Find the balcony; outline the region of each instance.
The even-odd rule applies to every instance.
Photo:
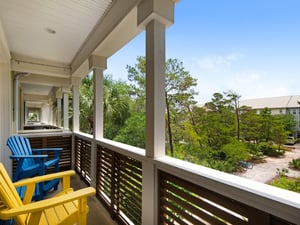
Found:
[[[165,156],[155,159],[151,159],[145,156],[145,150],[104,139],[95,140],[90,135],[74,132],[70,132],[62,136],[47,136],[45,133],[28,137],[34,147],[45,147],[58,146],[64,148],[60,165],[61,170],[74,168],[83,183],[96,187],[96,197],[101,204],[93,202],[93,208],[90,212],[90,217],[96,218],[100,215],[104,215],[104,218],[110,217],[112,223],[125,224],[149,224],[149,220],[156,224],[267,224],[299,224],[300,219],[299,212],[299,206],[300,198],[299,194],[274,187],[186,162]],[[97,213],[95,207],[102,211]],[[77,179],[76,184],[80,183]]]
[[[9,135],[20,134],[28,137],[33,148],[46,147],[63,147],[60,164],[60,170],[74,169],[85,183],[96,188],[96,198],[102,205],[101,211],[107,210],[111,223],[152,225],[157,224],[239,224],[264,225],[275,224],[279,225],[300,224],[300,198],[298,194],[165,156],[165,88],[164,84],[165,42],[165,31],[174,21],[174,10],[175,0],[124,0],[70,1],[64,5],[57,5],[57,1],[48,1],[39,6],[35,1],[0,1],[0,126],[1,130],[0,141],[0,161],[4,163],[9,173],[13,172],[13,166],[9,157],[9,152],[5,144]],[[103,72],[107,66],[107,59],[143,30],[146,34],[146,112],[146,149],[140,149],[103,138]],[[93,136],[79,133],[79,88],[81,81],[90,71],[94,71],[95,95],[95,112]],[[34,130],[27,130],[27,124],[33,121],[57,127],[60,129],[45,129],[34,125]],[[37,32],[34,25],[42,25],[38,22],[57,25],[62,35],[49,27]],[[72,124],[69,128],[69,96],[72,91]],[[91,216],[98,216],[93,207],[90,212]],[[36,12],[35,18],[28,16],[32,11]],[[94,11],[95,8],[106,9],[102,12]],[[74,26],[74,18],[77,18],[78,26]]]

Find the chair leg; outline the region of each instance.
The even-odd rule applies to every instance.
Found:
[[[82,198],[78,200],[78,225],[86,225],[87,223],[87,214],[89,210],[89,208],[87,204],[87,198]]]

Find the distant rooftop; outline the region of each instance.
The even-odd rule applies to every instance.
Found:
[[[300,108],[300,95],[295,95],[293,96],[285,96],[277,97],[261,98],[253,99],[241,100],[240,102],[240,106],[248,106],[254,109],[262,109],[267,107],[268,108]]]

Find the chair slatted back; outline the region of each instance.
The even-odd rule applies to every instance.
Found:
[[[2,203],[6,208],[11,209],[18,207],[23,205],[23,204],[11,180],[4,167],[2,163],[0,163],[0,198],[2,202]],[[27,215],[20,215],[15,218],[17,221],[17,223],[22,225],[26,219]]]
[[[32,155],[32,151],[30,143],[28,139],[22,136],[10,136],[7,141],[7,145],[10,149],[12,151],[13,155],[22,155],[20,156],[28,155]],[[27,158],[23,160],[22,168],[23,170],[35,164],[36,164],[33,158]]]

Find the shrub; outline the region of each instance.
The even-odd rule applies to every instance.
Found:
[[[283,176],[282,176],[270,183],[271,185],[284,189],[292,191],[299,193],[300,193],[300,178],[291,178]]]
[[[260,150],[264,155],[274,157],[278,157],[284,154],[285,151],[284,150],[280,150],[275,146],[271,143],[270,143],[263,142],[259,144],[259,148]]]
[[[208,160],[210,161],[205,161],[207,162],[203,165],[209,167],[211,167],[210,168],[225,172],[230,173],[235,172],[237,170],[238,166],[238,164],[230,161],[214,160]]]
[[[293,160],[289,162],[289,166],[295,169],[296,169],[300,170],[300,158],[296,159],[293,159]]]

